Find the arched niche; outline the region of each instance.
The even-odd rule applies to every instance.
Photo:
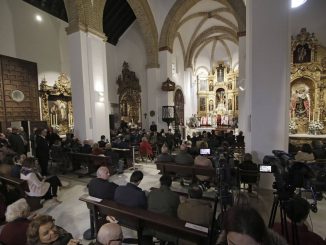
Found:
[[[183,93],[181,89],[177,89],[175,92],[174,98],[176,114],[177,118],[176,117],[177,121],[176,123],[179,125],[184,125],[184,97]]]

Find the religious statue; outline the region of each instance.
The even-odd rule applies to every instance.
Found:
[[[214,109],[214,104],[213,100],[210,100],[209,103],[209,111],[213,111]]]
[[[214,89],[213,81],[211,79],[209,82],[209,91],[213,91]]]
[[[310,117],[309,113],[310,107],[310,103],[309,88],[305,87],[302,87],[294,91],[292,91],[291,104],[292,114],[293,114],[297,117]]]

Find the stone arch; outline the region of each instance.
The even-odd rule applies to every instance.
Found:
[[[144,38],[147,55],[147,68],[159,68],[158,55],[158,33],[154,18],[151,9],[146,0],[127,0],[134,13],[139,24]]]
[[[186,0],[188,1],[181,0],[177,0],[172,7],[169,12],[164,22],[161,33],[160,37],[159,50],[169,50],[171,53],[173,50],[173,42],[176,36],[178,24],[186,12],[201,0]],[[245,31],[246,21],[246,9],[243,0],[215,0],[231,8],[233,11],[238,24],[238,28],[239,32]]]

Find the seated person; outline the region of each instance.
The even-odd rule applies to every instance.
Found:
[[[108,245],[106,244],[113,245],[120,245],[122,244],[123,236],[122,230],[120,225],[116,223],[107,223],[103,225],[102,225],[97,235],[96,244],[99,245]]]
[[[177,217],[177,210],[180,202],[179,197],[177,194],[170,189],[172,182],[172,178],[168,175],[162,175],[160,178],[160,188],[156,190],[152,190],[149,194],[148,199],[148,210],[158,213],[165,214],[169,216],[176,217]]]
[[[27,240],[26,233],[28,226],[30,222],[27,218],[30,214],[30,208],[25,199],[21,198],[7,207],[7,210],[5,215],[7,224],[5,224],[0,234],[0,242],[10,245],[22,245],[26,244]]]
[[[135,171],[131,174],[130,181],[126,186],[121,186],[117,187],[114,196],[114,201],[121,204],[131,207],[135,207],[147,209],[147,199],[144,191],[140,188],[138,186],[143,178],[143,173],[140,171]]]
[[[20,177],[20,173],[22,166],[22,162],[26,159],[26,155],[25,154],[21,154],[19,157],[19,155],[15,155],[13,158],[13,162],[14,164],[11,169],[11,176],[19,179]]]
[[[93,153],[92,152],[92,148],[90,142],[90,140],[84,140],[83,143],[83,145],[80,149],[80,153],[89,154]]]
[[[151,158],[153,158],[153,154],[152,147],[148,142],[147,138],[145,137],[143,137],[141,142],[139,146],[139,151],[141,155],[141,157],[145,156]]]
[[[194,164],[194,160],[192,156],[188,153],[187,152],[187,148],[186,144],[181,144],[180,147],[180,151],[175,157],[175,162],[176,164],[185,165],[192,165]]]
[[[204,156],[199,155],[199,156],[196,157],[194,161],[194,165],[197,166],[211,168],[213,167],[212,164],[211,160]],[[210,178],[209,176],[197,175],[196,174],[196,178],[201,182],[207,182],[211,179]]]
[[[33,158],[26,158],[23,163],[23,165],[21,171],[20,178],[27,181],[29,188],[29,192],[26,192],[27,195],[37,197],[41,197],[47,200],[52,198],[54,201],[59,202],[57,198],[57,191],[58,187],[62,185],[60,181],[57,176],[52,176],[48,178],[43,178],[39,173],[35,171],[35,162]]]
[[[92,154],[95,155],[103,155],[104,153],[102,149],[100,148],[98,143],[94,143],[92,147]]]
[[[123,173],[124,166],[124,162],[123,160],[119,161],[119,153],[116,152],[112,150],[112,145],[109,143],[108,142],[105,146],[104,155],[110,157],[112,164],[117,168],[117,172],[118,174]]]
[[[315,160],[314,154],[313,154],[311,146],[308,144],[303,144],[301,150],[297,152],[296,156],[295,154],[295,159],[296,161],[305,162],[311,162]]]
[[[242,131],[239,131],[239,133],[236,137],[236,144],[238,147],[242,147],[245,146],[244,138],[243,133]]]
[[[117,184],[108,181],[110,175],[108,167],[102,166],[98,168],[97,173],[97,178],[93,178],[89,183],[88,186],[89,191],[89,195],[97,198],[109,200],[113,200],[115,191],[118,186]]]
[[[287,244],[285,240],[271,230],[267,228],[262,218],[256,210],[250,207],[243,207],[235,206],[228,210],[224,219],[224,230],[221,234],[222,237],[219,237],[219,244],[246,245],[271,245],[269,244],[285,245]]]
[[[172,178],[168,175],[162,175],[160,179],[160,188],[155,190],[151,191],[148,196],[148,210],[157,213],[164,214],[168,216],[177,217],[177,210],[180,202],[179,195],[174,192],[170,189],[172,182]],[[162,241],[167,241],[174,242],[178,241],[176,237],[168,234],[153,230],[149,230],[149,234],[156,237]]]
[[[159,163],[166,162],[174,162],[174,160],[173,156],[169,154],[169,150],[167,146],[165,145],[163,145],[161,149],[161,154],[157,156],[157,158],[156,162],[161,162]]]
[[[304,224],[309,214],[310,209],[310,205],[307,200],[300,197],[294,197],[288,201],[285,207],[286,213],[288,218],[297,225],[298,237],[300,244],[310,245],[325,245],[326,243],[320,236],[313,232],[308,230],[308,227]],[[292,229],[292,225],[287,221],[287,227],[290,241],[289,244],[293,244]],[[275,223],[273,228],[278,234],[282,235],[281,223]]]
[[[102,140],[98,141],[98,144],[100,148],[104,148],[107,142],[106,143],[106,139],[105,135],[101,135],[101,139]]]
[[[324,147],[323,146],[322,142],[319,140],[313,140],[312,143],[312,149],[313,147],[312,151],[314,155],[315,159],[326,159],[326,152]]]
[[[188,190],[189,198],[182,202],[180,204],[177,211],[179,219],[195,224],[207,227],[209,227],[211,224],[213,214],[213,210],[211,205],[212,204],[206,201],[202,200],[201,200],[203,193],[202,189],[198,186],[194,185],[188,188]]]
[[[52,216],[46,215],[40,215],[35,218],[32,221],[29,225],[27,231],[27,245],[40,245],[44,244],[57,245],[79,245],[79,240],[72,239],[72,235],[62,228],[54,224],[54,220]]]
[[[245,153],[244,157],[244,161],[239,165],[239,169],[244,170],[248,170],[257,171],[258,174],[258,165],[254,163],[253,163],[252,159],[252,155],[249,153]],[[246,176],[246,181],[251,182],[255,182],[257,179],[257,177],[252,176],[248,176],[247,178]],[[250,184],[248,184],[248,191],[249,193],[252,192],[252,185]]]

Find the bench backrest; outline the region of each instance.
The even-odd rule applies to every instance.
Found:
[[[164,163],[156,162],[157,169],[161,171],[162,173],[163,174],[168,173],[185,174],[189,174],[194,175],[192,176],[199,175],[208,176],[214,178],[216,177],[216,172],[215,168],[211,167],[204,167],[192,165],[191,166],[187,165],[181,165],[173,163],[174,162]]]
[[[144,228],[148,228],[152,229],[189,240],[197,242],[197,244],[207,244],[208,238],[208,233],[185,227],[186,222],[176,218],[161,214],[156,213],[146,210],[138,208],[133,208],[127,207],[123,205],[115,203],[114,201],[104,200],[97,202],[87,199],[88,195],[84,195],[78,199],[85,202],[86,202],[89,208],[93,211],[95,215],[99,213],[103,215],[108,215],[113,216],[126,222],[128,228],[134,229],[138,231],[138,234],[141,234],[141,232]],[[95,226],[98,231],[99,227],[95,224]],[[97,219],[98,221],[98,217],[95,217],[95,223]]]
[[[25,197],[26,195],[25,191],[26,192],[30,192],[29,191],[28,183],[24,180],[23,180],[9,176],[7,176],[0,174],[0,181],[6,185],[12,186],[19,191],[21,197]]]

